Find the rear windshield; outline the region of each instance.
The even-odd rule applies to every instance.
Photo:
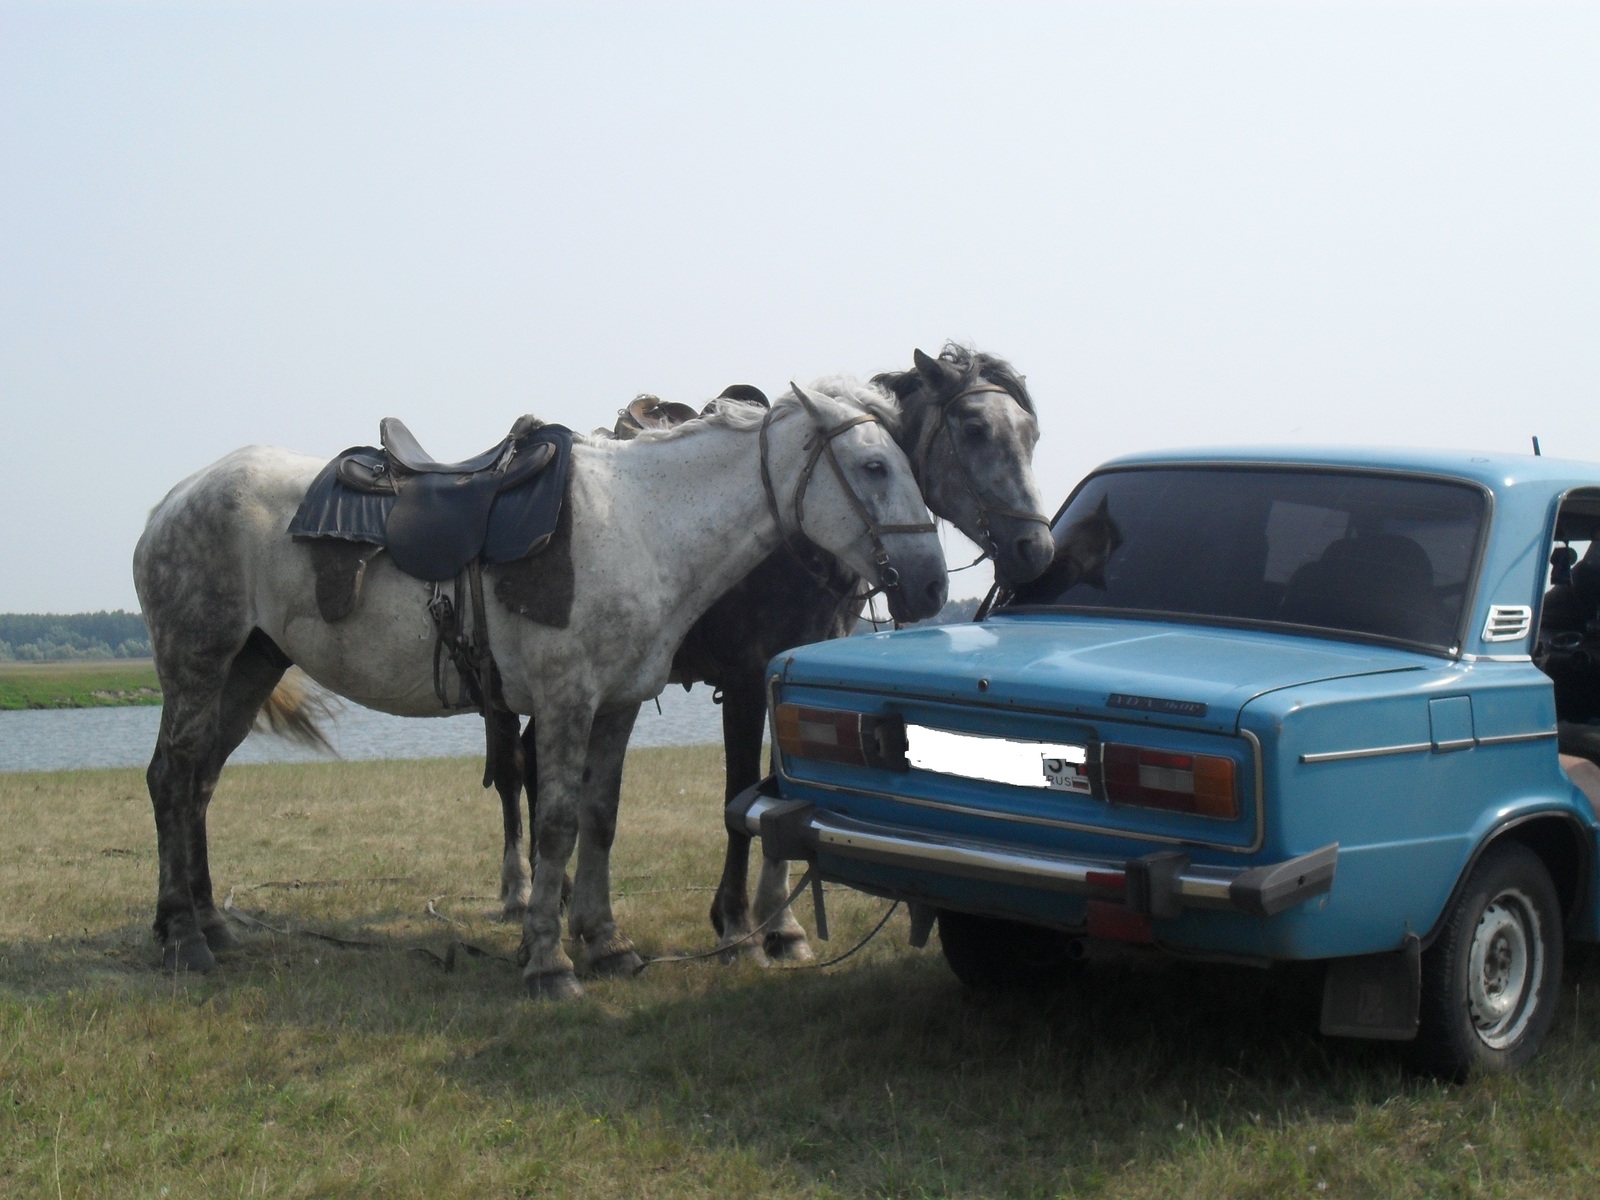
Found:
[[[1315,628],[1448,649],[1454,646],[1486,510],[1484,493],[1469,485],[1397,476],[1331,471],[1230,468],[1144,468],[1109,471],[1088,479],[1053,525],[1056,559],[1043,577],[1016,590],[1006,608],[1051,607]]]

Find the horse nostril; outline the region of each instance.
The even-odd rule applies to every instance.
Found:
[[[1054,552],[1053,540],[1047,537],[1030,535],[1016,539],[1015,548],[1018,561],[1034,572],[1035,576],[1049,566]]]
[[[926,587],[926,592],[931,604],[935,610],[942,608],[945,602],[947,591],[947,581],[941,577],[929,581]]]

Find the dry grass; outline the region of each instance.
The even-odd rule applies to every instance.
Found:
[[[933,951],[910,951],[901,918],[862,954],[829,972],[659,965],[635,980],[598,983],[574,1006],[534,1007],[508,963],[464,956],[449,974],[414,949],[443,953],[454,939],[511,956],[517,932],[486,920],[497,875],[498,812],[467,761],[230,768],[212,810],[212,865],[220,892],[272,925],[379,942],[379,949],[347,949],[301,936],[258,933],[211,978],[177,982],[157,974],[148,928],[157,870],[148,803],[138,771],[0,775],[0,1196],[1057,1196],[1592,1196],[1600,1179],[1599,959],[1586,953],[1573,965],[1553,1040],[1532,1070],[1453,1089],[1408,1077],[1385,1048],[1317,1038],[1315,972],[1260,973],[1132,959],[1097,963],[1072,990],[1047,998],[964,995]],[[640,751],[632,757],[614,868],[620,920],[647,954],[710,946],[705,910],[720,861],[717,763],[711,750]],[[878,918],[881,901],[833,891],[834,950],[848,946]]]

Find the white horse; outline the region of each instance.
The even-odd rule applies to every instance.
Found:
[[[932,615],[947,595],[944,558],[905,456],[891,436],[898,414],[891,397],[874,386],[839,380],[785,394],[770,412],[729,400],[677,429],[624,442],[574,440],[563,526],[540,556],[486,570],[488,638],[510,708],[536,717],[539,805],[534,836],[535,870],[520,951],[527,988],[536,999],[582,995],[573,964],[563,948],[559,911],[564,870],[578,848],[568,925],[590,974],[631,971],[640,960],[612,915],[608,872],[623,754],[639,705],[666,685],[674,652],[697,617],[778,545],[784,533],[808,537],[874,583],[893,582],[907,618]],[[322,461],[270,447],[237,451],[179,484],[153,511],[134,555],[134,578],[150,631],[165,702],[148,778],[158,832],[160,875],[154,928],[167,970],[207,970],[236,940],[214,903],[206,846],[206,810],[225,760],[246,735],[291,663],[331,691],[369,707],[401,715],[445,715],[434,687],[434,629],[427,610],[432,586],[402,573],[381,553],[369,564],[355,612],[331,625],[318,613],[311,551],[285,531]]]

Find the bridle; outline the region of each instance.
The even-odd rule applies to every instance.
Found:
[[[882,539],[885,535],[935,532],[936,526],[931,522],[887,524],[878,522],[852,486],[833,449],[833,440],[848,430],[865,423],[878,423],[878,418],[870,413],[860,413],[826,429],[818,429],[818,437],[802,466],[794,498],[794,531],[804,538],[804,498],[818,461],[825,457],[850,504],[864,525],[872,547],[872,558],[878,570],[880,589],[886,591],[898,588],[901,582]],[[786,549],[818,584],[837,594],[838,589],[826,573],[818,569],[795,543],[785,523],[772,480],[769,459],[768,429],[778,410],[769,408],[760,426],[759,440],[761,476],[769,508]]]
[[[1040,523],[1048,529],[1051,521],[1041,514],[1013,508],[993,502],[985,496],[962,455],[952,426],[953,409],[957,402],[972,395],[989,392],[999,393],[1015,400],[1011,392],[999,385],[987,382],[974,385],[957,392],[937,405],[939,411],[936,419],[926,420],[910,459],[920,484],[927,478],[927,459],[935,439],[941,431],[945,433],[952,458],[957,465],[962,482],[974,501],[978,511],[977,525],[984,546],[992,557],[998,557],[1000,551],[989,528],[989,517],[996,515]]]

